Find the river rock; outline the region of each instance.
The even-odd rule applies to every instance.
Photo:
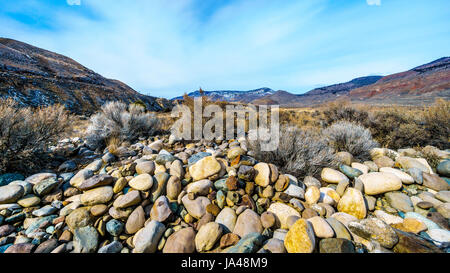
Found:
[[[355,234],[365,239],[370,240],[374,240],[378,242],[382,246],[389,249],[395,246],[398,241],[398,237],[393,229],[388,225],[381,220],[374,217],[369,217],[371,218],[364,219],[357,222],[350,222],[348,225],[349,229]]]
[[[113,195],[113,191],[111,186],[104,186],[106,187],[101,187],[97,188],[84,192],[81,196],[81,203],[87,206],[91,206],[99,204],[104,204],[108,202],[112,199]]]
[[[188,195],[186,195],[182,198],[182,202],[186,209],[190,215],[197,219],[200,219],[206,212],[206,206],[210,204],[212,202],[207,198],[202,196],[195,198],[197,199],[191,200],[189,199]]]
[[[367,214],[367,210],[364,199],[362,194],[359,190],[352,188],[349,187],[339,201],[337,208],[338,212],[343,212],[353,216],[359,219],[361,219],[365,218]]]
[[[269,164],[265,163],[259,163],[254,166],[254,168],[257,173],[255,179],[255,183],[260,186],[263,187],[267,187],[271,182],[271,170]]]
[[[145,227],[139,230],[133,238],[133,243],[134,247],[133,252],[136,253],[155,253],[158,244],[166,229],[166,227],[162,223],[152,220],[145,226]]]
[[[424,171],[423,176],[423,184],[424,186],[434,190],[437,191],[441,191],[450,190],[449,185],[445,180],[434,174],[425,173]]]
[[[391,207],[403,212],[407,212],[414,211],[414,208],[411,200],[406,194],[399,192],[389,192],[385,194],[385,197]]]
[[[165,221],[171,216],[172,212],[169,205],[168,199],[164,196],[160,196],[156,201],[153,206],[150,213],[150,217],[151,219],[159,222],[163,222]]]
[[[295,209],[285,204],[278,202],[276,202],[271,204],[267,211],[273,213],[275,216],[276,222],[276,226],[282,228],[282,229],[286,229],[288,228],[287,219],[291,216],[296,216],[301,217],[300,213]]]
[[[192,227],[186,227],[188,228],[183,228],[177,231],[168,237],[163,249],[163,253],[192,253],[196,250],[195,239],[196,233]]]
[[[153,184],[153,180],[152,176],[146,173],[142,174],[141,174],[133,178],[128,184],[134,189],[141,191],[146,191],[150,190],[151,187],[152,189]]]
[[[371,172],[372,173],[365,174],[358,177],[362,182],[364,186],[364,190],[365,194],[370,195],[376,195],[387,192],[392,191],[396,191],[402,188],[402,183],[400,179],[395,175],[391,173]]]
[[[3,204],[14,203],[24,195],[24,191],[23,187],[16,185],[6,185],[8,186],[4,186],[0,187],[0,204]]]
[[[224,209],[220,211],[215,220],[215,222],[221,225],[225,234],[233,231],[237,220],[237,216],[235,210],[232,209],[228,207],[225,207]]]
[[[222,226],[215,222],[211,222],[202,226],[195,237],[195,243],[197,251],[198,252],[202,252],[211,250],[216,243],[220,238],[222,234]]]
[[[323,168],[322,172],[321,173],[321,179],[326,182],[329,183],[334,184],[338,184],[342,181],[349,181],[349,180],[346,175],[336,170],[329,168]]]
[[[201,159],[194,164],[190,167],[189,168],[189,172],[194,181],[202,180],[207,178],[213,176],[221,171],[222,168],[220,163],[213,157],[212,156],[208,156],[202,159]]]
[[[94,227],[90,226],[87,226],[76,229],[74,233],[74,252],[77,253],[95,253],[97,249],[99,237],[99,235],[97,231]]]
[[[303,219],[299,219],[289,230],[284,240],[284,244],[286,249],[288,253],[313,253],[315,246],[315,237],[313,228],[311,224],[307,220]]]
[[[250,209],[246,209],[245,211],[238,216],[233,232],[242,238],[246,235],[250,234],[251,233],[260,233],[260,235],[263,231],[263,227],[262,224],[260,220],[260,216],[256,213]]]

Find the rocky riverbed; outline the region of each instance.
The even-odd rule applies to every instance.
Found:
[[[165,135],[118,148],[113,154],[106,151],[100,154],[86,148],[81,139],[68,139],[61,141],[55,149],[70,148],[77,152],[75,158],[65,162],[55,171],[46,171],[26,177],[21,174],[0,174],[0,253],[187,253],[202,252],[225,253],[363,253],[370,252],[423,253],[450,252],[449,218],[450,214],[450,167],[449,152],[428,147],[441,160],[435,169],[413,149],[392,150],[378,148],[371,151],[372,161],[359,162],[348,152],[337,153],[340,165],[325,167],[317,178],[308,176],[300,180],[279,170],[279,166],[255,160],[245,141],[223,141],[182,144]]]

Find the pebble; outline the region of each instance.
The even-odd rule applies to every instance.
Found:
[[[163,253],[193,253],[196,249],[195,241],[196,233],[192,227],[186,227],[188,228],[183,228],[177,231],[168,237],[163,249]]]
[[[253,211],[249,209],[247,209],[239,215],[236,222],[233,232],[242,238],[247,235],[253,233],[257,233],[261,234],[263,231],[263,227],[259,215]]]
[[[153,184],[153,180],[152,176],[146,173],[142,174],[141,174],[133,178],[128,184],[134,189],[141,191],[146,191],[150,190],[151,187],[152,189]]]
[[[343,181],[347,181],[348,182],[349,180],[346,175],[336,170],[329,168],[323,168],[322,172],[321,173],[321,179],[326,182],[329,183],[334,184],[338,184]]]
[[[133,238],[133,243],[134,247],[133,252],[136,253],[155,253],[158,244],[166,229],[166,227],[162,223],[152,220],[146,225],[146,226],[138,231]],[[167,247],[167,241],[166,244]]]
[[[315,246],[315,237],[313,228],[311,224],[307,220],[303,219],[299,219],[288,231],[284,240],[284,244],[286,249],[288,253],[313,253]]]
[[[391,191],[396,191],[402,188],[402,183],[400,179],[395,175],[391,173],[372,172],[370,173],[361,175],[358,179],[360,179],[364,186],[364,190],[365,194],[370,195],[376,195],[384,193]]]
[[[301,216],[299,212],[295,209],[285,204],[278,202],[271,204],[267,211],[273,214],[275,217],[277,227],[279,227],[283,229],[287,229],[288,228],[287,219],[291,216],[296,216],[300,217]]]
[[[203,252],[211,250],[216,243],[220,238],[222,234],[223,228],[222,230],[222,226],[215,222],[211,222],[202,226],[199,230],[195,237],[195,243],[197,252]]]
[[[346,192],[345,193],[341,198],[337,206],[337,210],[353,216],[359,219],[361,219],[365,218],[367,214],[367,210],[364,199],[362,194],[359,190],[352,188],[347,188]]]
[[[215,222],[221,225],[225,234],[233,231],[235,227],[237,219],[237,216],[236,211],[228,207],[227,207],[220,211],[215,220]]]

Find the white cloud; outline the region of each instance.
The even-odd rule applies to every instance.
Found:
[[[381,0],[366,0],[367,4],[371,6],[373,5],[380,6],[381,4]]]
[[[81,0],[66,0],[67,4],[72,6],[73,5],[79,5],[77,6],[81,5]]]

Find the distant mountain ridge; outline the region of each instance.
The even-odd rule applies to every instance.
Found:
[[[123,101],[129,103],[141,101],[146,105],[148,110],[157,111],[167,110],[171,108],[171,104],[168,100],[140,94],[125,84],[117,80],[107,79],[73,60],[65,56],[18,41],[0,37],[0,97],[6,98],[10,97],[15,99],[21,106],[44,106],[58,103],[62,104],[71,111],[77,113],[95,113],[107,101]]]
[[[276,92],[268,87],[264,87],[262,88],[246,91],[227,90],[209,91],[203,91],[204,96],[207,96],[210,100],[215,101],[243,102],[248,103],[258,98],[273,94]],[[201,95],[198,89],[197,91],[191,92],[186,95],[193,98],[202,96]],[[172,99],[173,100],[182,100],[184,96],[180,96]]]

